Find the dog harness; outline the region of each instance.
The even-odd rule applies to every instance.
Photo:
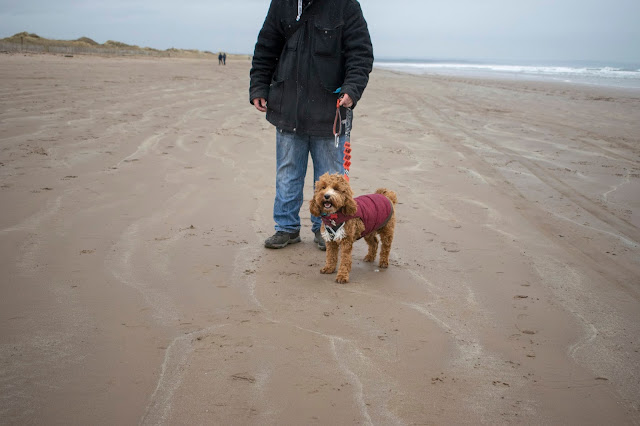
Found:
[[[345,236],[344,223],[348,220],[356,217],[361,219],[365,225],[365,229],[358,239],[363,237],[385,226],[390,219],[393,213],[393,206],[390,200],[386,196],[376,193],[353,198],[357,205],[357,210],[355,215],[346,215],[340,211],[329,215],[323,214],[322,217],[326,232],[325,239],[329,241],[339,241]]]

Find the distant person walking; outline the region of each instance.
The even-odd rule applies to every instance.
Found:
[[[223,56],[221,51],[218,56],[219,61],[219,65],[222,65],[223,61]]]
[[[226,53],[223,53],[222,57],[223,63],[223,65],[226,65],[226,55],[227,57]]]
[[[273,0],[256,42],[250,75],[250,101],[260,112],[266,112],[266,119],[276,127],[276,191],[273,213],[276,233],[264,241],[267,248],[282,248],[289,244],[300,242],[300,211],[303,201],[303,192],[309,154],[313,160],[314,182],[324,173],[343,173],[342,156],[345,138],[342,134],[337,149],[332,131],[336,109],[336,101],[340,98],[341,107],[355,107],[367,85],[373,62],[373,50],[367,25],[357,0],[301,0],[295,1]],[[320,234],[321,218],[311,216],[314,241],[321,250],[325,250],[324,240]]]

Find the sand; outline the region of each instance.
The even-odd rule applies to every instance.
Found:
[[[356,243],[350,284],[341,285],[319,272],[325,256],[313,245],[306,203],[303,207],[302,243],[279,250],[266,250],[262,243],[273,231],[272,211],[275,173],[275,130],[247,101],[249,61],[228,61],[226,68],[205,60],[4,55],[0,55],[0,412],[3,424],[528,424],[640,424],[640,92],[565,84],[417,76],[374,70],[366,94],[354,112],[352,185],[357,195],[385,186],[398,192],[396,235],[388,270],[363,262],[365,242]],[[310,199],[312,183],[308,176],[305,198]]]

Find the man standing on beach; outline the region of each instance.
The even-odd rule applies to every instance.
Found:
[[[266,119],[276,127],[276,192],[273,215],[276,233],[264,241],[267,248],[282,248],[289,244],[300,242],[300,211],[303,201],[303,190],[309,155],[313,158],[314,182],[324,173],[343,173],[342,158],[345,139],[342,134],[337,148],[333,134],[333,126],[338,98],[342,108],[353,108],[360,99],[367,84],[373,63],[373,51],[368,28],[357,0],[273,0],[256,43],[250,75],[250,101],[260,112],[266,112]],[[313,239],[322,251],[326,248],[320,232],[321,219],[311,215]]]

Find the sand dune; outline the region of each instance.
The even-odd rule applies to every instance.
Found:
[[[247,102],[249,61],[228,61],[226,68],[205,60],[0,55],[0,324],[0,415],[6,423],[127,424],[464,424],[492,423],[640,424],[640,123],[640,93],[571,85],[403,75],[377,69],[354,116],[352,184],[357,194],[385,185],[398,193],[396,236],[388,271],[364,262],[365,243],[356,244],[351,283],[341,286],[319,271],[325,255],[314,247],[305,203],[301,244],[272,252],[261,245],[271,233],[275,167],[274,129]]]

